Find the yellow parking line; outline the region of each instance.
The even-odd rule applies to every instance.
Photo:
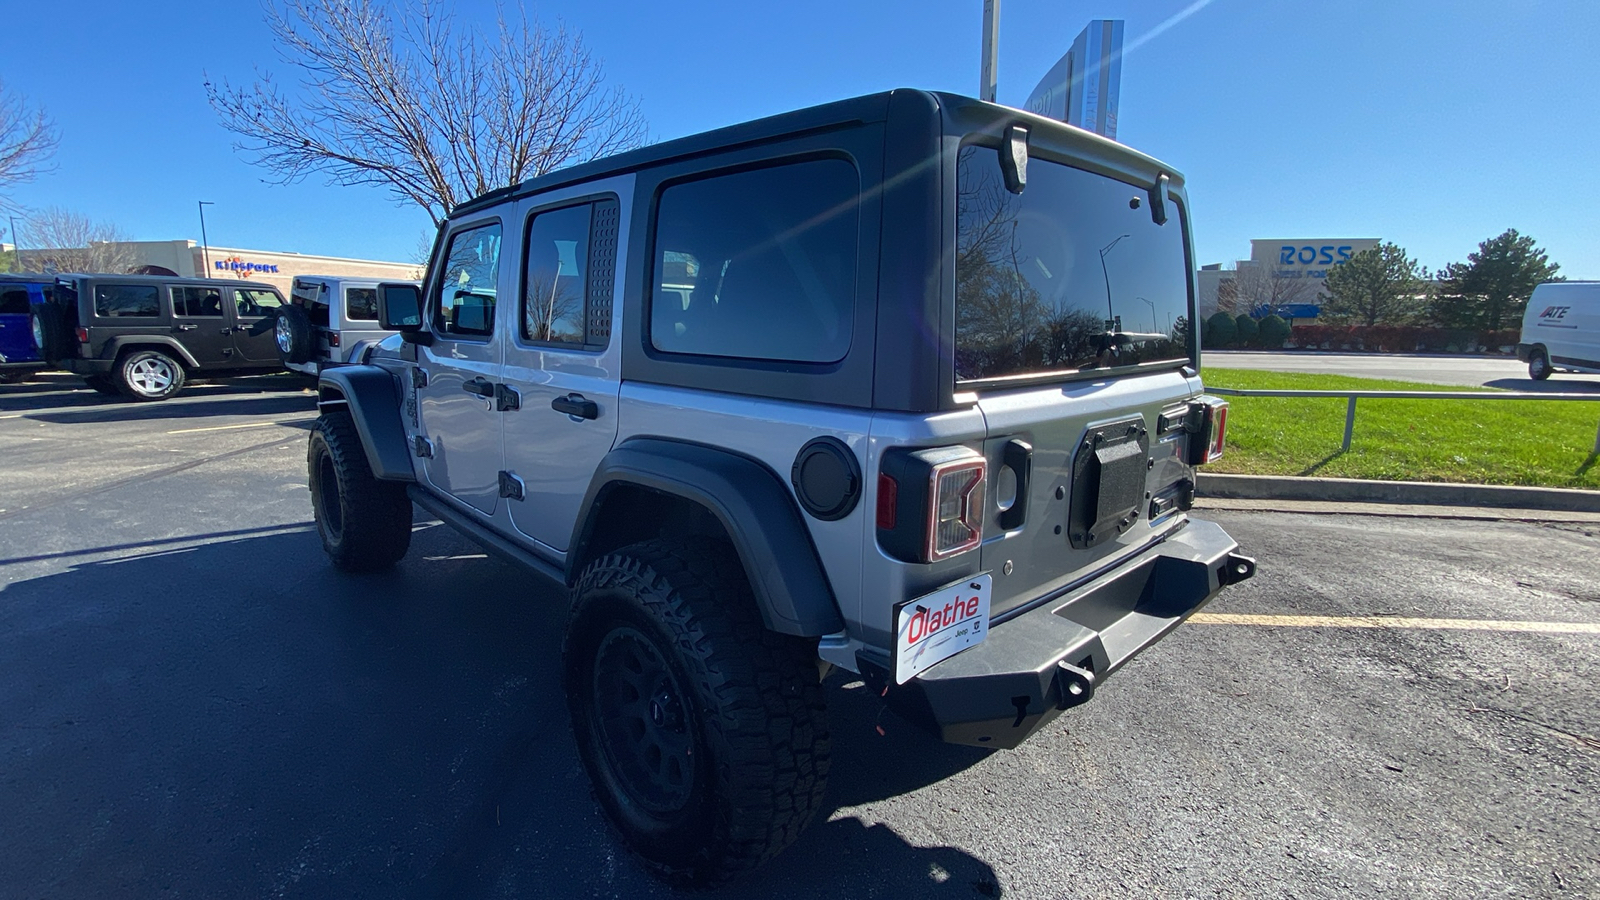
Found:
[[[278,425],[291,425],[311,421],[311,419],[300,419],[296,420],[248,423],[175,430],[167,431],[166,434],[179,434],[251,428]]]
[[[1198,624],[1274,626],[1283,627],[1383,628],[1408,629],[1443,629],[1562,634],[1600,634],[1600,623],[1588,623],[1389,617],[1385,616],[1339,616],[1270,615],[1209,613],[1201,612],[1191,617],[1189,621]]]

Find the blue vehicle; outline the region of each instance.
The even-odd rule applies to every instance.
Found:
[[[0,275],[0,383],[13,383],[23,380],[27,374],[47,367],[33,333],[31,313],[34,305],[46,302],[54,294],[54,278],[47,276],[28,276]]]

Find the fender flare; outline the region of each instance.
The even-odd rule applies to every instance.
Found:
[[[198,360],[179,342],[169,337],[157,335],[121,335],[110,338],[106,343],[107,356],[112,359],[119,357],[125,349],[132,347],[149,346],[160,347],[166,350],[173,351],[186,366],[197,369],[200,365]]]
[[[607,453],[593,475],[582,506],[585,515],[576,525],[567,560],[569,585],[595,554],[590,548],[608,495],[619,486],[631,485],[694,502],[709,511],[722,525],[740,558],[767,628],[780,633],[812,637],[844,631],[844,622],[818,554],[792,495],[781,479],[762,463],[723,449],[659,438],[640,438],[627,441]]]
[[[375,366],[357,365],[332,368],[323,371],[318,378],[318,408],[320,413],[341,408],[348,410],[353,420],[374,478],[387,481],[412,482],[416,480],[401,413],[403,398],[397,379],[391,372]]]

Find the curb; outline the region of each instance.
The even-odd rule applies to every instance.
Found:
[[[1382,481],[1282,476],[1262,476],[1201,473],[1197,481],[1197,496],[1230,499],[1312,501],[1454,506],[1511,509],[1528,509],[1600,513],[1600,491],[1512,486],[1422,482]]]

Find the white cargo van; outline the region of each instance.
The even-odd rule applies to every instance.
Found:
[[[313,376],[328,366],[360,361],[360,353],[365,347],[382,340],[395,332],[383,329],[377,319],[377,279],[307,275],[294,278],[289,305],[279,313],[275,335],[281,359],[286,368]]]
[[[1529,301],[1522,326],[1521,341],[1517,346],[1518,359],[1528,364],[1530,377],[1536,380],[1545,380],[1553,371],[1568,371],[1600,375],[1600,281],[1547,282],[1536,287]]]

